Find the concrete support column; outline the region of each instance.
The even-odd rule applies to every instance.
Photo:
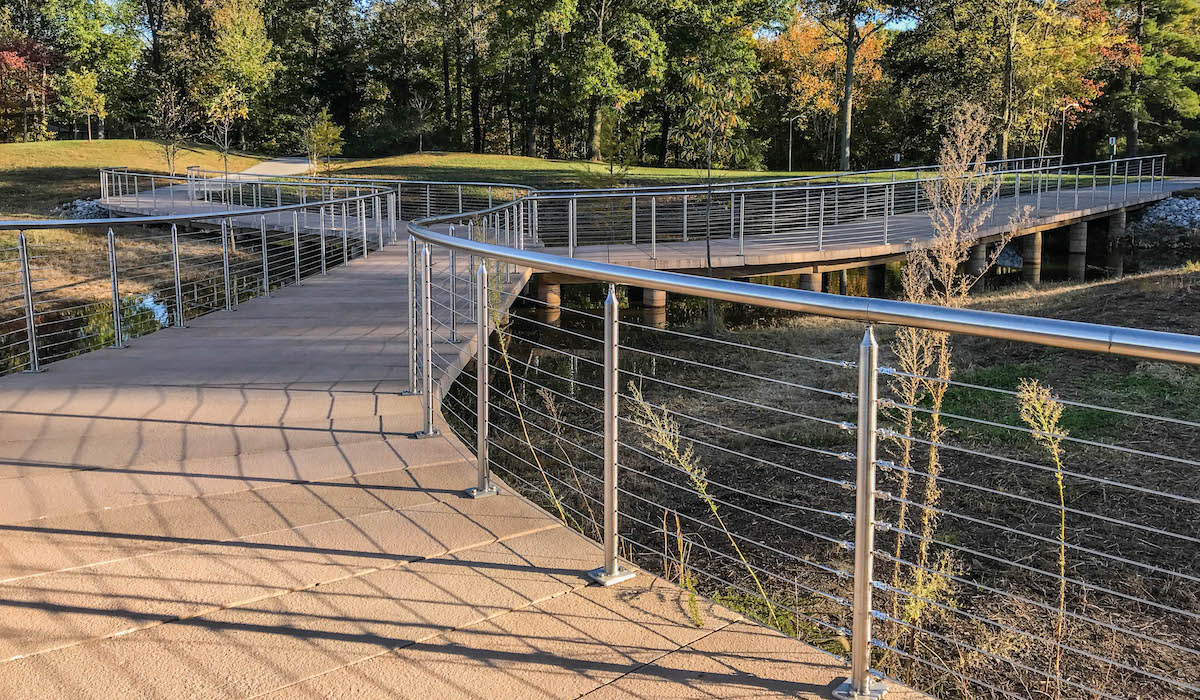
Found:
[[[539,280],[537,292],[537,299],[545,304],[538,305],[538,317],[541,322],[550,324],[557,325],[561,318],[561,286],[557,284],[551,284]]]
[[[1109,227],[1107,242],[1106,266],[1111,274],[1118,277],[1123,276],[1123,240],[1125,235],[1127,219],[1126,212],[1122,210],[1111,215],[1108,220]]]
[[[873,265],[867,267],[867,296],[874,298],[884,297],[885,291],[886,265]]]
[[[822,292],[822,274],[818,273],[802,273],[799,282],[800,289],[809,291]]]
[[[844,296],[848,294],[848,271],[844,268],[839,271],[839,293]]]
[[[1086,260],[1088,225],[1085,220],[1071,225],[1069,229],[1068,252],[1069,250],[1068,271],[1071,279],[1077,281],[1084,281],[1086,274]]]
[[[971,247],[968,263],[968,272],[973,277],[977,277],[981,276],[985,273],[987,265],[987,246],[984,242]]]
[[[661,290],[646,288],[641,289],[642,306],[649,308],[661,308],[666,306],[667,298],[667,293]]]
[[[544,303],[548,307],[558,307],[561,303],[561,286],[558,284],[549,284],[545,282],[539,282],[538,287],[538,300]]]
[[[1038,284],[1041,280],[1042,250],[1042,232],[1036,232],[1021,238],[1023,263],[1022,274],[1023,281],[1032,284]]]

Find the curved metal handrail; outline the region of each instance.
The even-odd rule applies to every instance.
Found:
[[[408,223],[409,234],[418,241],[546,272],[555,272],[582,278],[831,317],[920,328],[1153,360],[1163,360],[1200,365],[1200,337],[1189,335],[965,309],[941,307],[892,300],[851,297],[603,263],[525,250],[459,238],[433,231],[429,226],[498,211],[520,203],[521,199],[482,210],[427,218]]]

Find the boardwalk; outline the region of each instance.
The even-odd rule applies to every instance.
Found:
[[[460,495],[474,480],[474,469],[462,445],[449,438],[408,439],[420,425],[420,401],[400,393],[407,388],[404,250],[396,246],[282,292],[136,340],[128,349],[99,351],[55,364],[42,375],[12,375],[0,380],[3,480],[0,538],[5,633],[0,636],[0,684],[5,698],[88,698],[631,697],[826,697],[847,670],[823,653],[706,603],[702,628],[689,623],[680,590],[645,573],[613,588],[589,587],[585,572],[601,560],[599,548],[503,486],[501,496],[475,501]]]

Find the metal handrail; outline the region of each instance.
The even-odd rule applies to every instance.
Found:
[[[893,325],[906,325],[925,329],[1147,359],[1200,365],[1200,337],[1188,335],[983,311],[933,306],[892,300],[852,297],[616,265],[512,248],[440,234],[426,227],[447,216],[411,222],[407,230],[417,239],[470,255],[478,255],[545,272],[555,272],[598,281],[630,285],[721,300],[837,318]]]

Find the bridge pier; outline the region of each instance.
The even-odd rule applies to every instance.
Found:
[[[561,284],[548,283],[543,280],[538,280],[537,291],[537,299],[543,303],[539,306],[538,315],[540,322],[551,324],[557,324],[561,317]]]
[[[1106,266],[1112,275],[1118,277],[1123,276],[1123,252],[1121,246],[1121,242],[1125,235],[1127,220],[1126,212],[1122,210],[1111,215],[1108,220],[1108,228]]]
[[[648,308],[665,308],[667,301],[667,293],[662,290],[647,288],[641,288],[641,302],[643,307]]]
[[[1038,284],[1041,280],[1042,252],[1042,233],[1038,231],[1021,238],[1023,259],[1022,276],[1023,281],[1032,284]]]
[[[848,271],[844,268],[839,271],[839,293],[844,296],[848,294]]]
[[[980,277],[986,272],[987,266],[987,243],[981,243],[971,247],[968,263],[968,268],[969,274],[973,277]]]
[[[799,281],[799,288],[803,290],[818,292],[822,292],[822,279],[823,275],[820,273],[801,273]]]
[[[1085,220],[1071,225],[1069,229],[1068,249],[1069,253],[1068,270],[1070,278],[1076,281],[1084,281],[1086,274],[1086,263],[1088,224]]]

